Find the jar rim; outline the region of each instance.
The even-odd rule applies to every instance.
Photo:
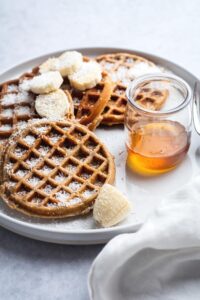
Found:
[[[145,113],[152,116],[161,116],[159,117],[170,115],[178,112],[187,106],[190,102],[192,98],[192,90],[190,86],[186,81],[179,77],[175,75],[167,74],[147,74],[149,75],[144,75],[137,78],[129,85],[126,91],[126,95],[129,103],[135,108],[142,113]],[[173,108],[167,110],[161,111],[153,111],[145,108],[137,104],[136,102],[131,95],[133,95],[134,90],[136,90],[141,84],[150,81],[154,81],[158,80],[156,81],[166,80],[175,82],[178,85],[185,90],[186,94],[182,102]]]

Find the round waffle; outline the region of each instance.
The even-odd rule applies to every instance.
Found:
[[[127,101],[125,92],[126,92],[127,87],[134,78],[132,75],[130,79],[128,72],[132,67],[133,69],[135,65],[142,62],[146,64],[151,67],[155,67],[154,63],[142,57],[136,55],[125,53],[115,53],[113,54],[107,54],[97,57],[96,61],[101,64],[104,70],[109,73],[110,76],[114,83],[114,87],[110,99],[105,107],[101,117],[102,119],[102,123],[111,126],[115,124],[123,124],[124,120],[125,112]],[[166,99],[166,95],[167,91],[159,91],[159,94],[154,93],[154,90],[151,90],[149,94],[151,94],[151,100],[145,102],[146,92],[142,97],[142,103],[150,104],[148,103],[151,102],[151,109],[158,110],[164,103]],[[138,100],[139,104],[141,102]]]
[[[105,183],[113,183],[115,175],[115,170],[113,157],[97,137],[89,130],[84,126],[74,121],[58,121],[42,120],[28,123],[28,126],[17,131],[12,137],[5,151],[3,167],[3,183],[1,187],[1,197],[10,207],[31,215],[35,216],[55,218],[72,216],[84,214],[90,211],[101,187]]]
[[[100,123],[102,119],[102,114],[111,96],[113,89],[113,84],[110,78],[106,72],[102,72],[102,78],[100,82],[94,87],[90,89],[84,91],[80,91],[72,87],[69,82],[67,78],[64,78],[64,82],[61,88],[69,91],[73,100],[74,106],[74,113],[76,118],[80,124],[87,126],[90,130],[94,130]],[[89,61],[89,58],[83,57],[85,62]]]

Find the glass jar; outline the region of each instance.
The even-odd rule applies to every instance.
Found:
[[[176,76],[167,74],[157,75],[150,75],[142,76],[133,81],[133,82],[127,90],[127,95],[128,101],[125,118],[126,143],[127,147],[127,165],[133,171],[145,175],[154,175],[166,172],[176,167],[184,158],[190,146],[192,115],[192,91],[189,85],[182,79]]]

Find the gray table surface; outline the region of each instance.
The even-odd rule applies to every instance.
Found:
[[[198,0],[159,0],[101,0],[97,1],[87,0],[0,0],[0,73],[21,62],[46,53],[67,48],[92,46],[125,47],[152,53],[173,61],[193,72],[196,76],[200,76],[200,4]],[[0,300],[36,300],[88,299],[86,281],[88,271],[93,260],[103,246],[68,246],[48,244],[19,236],[0,227]]]

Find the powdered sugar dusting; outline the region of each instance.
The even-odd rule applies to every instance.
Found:
[[[24,91],[20,91],[22,92],[18,93],[17,98],[17,103],[28,103],[32,102],[34,98],[33,95],[28,92]]]
[[[50,138],[51,142],[54,143],[55,143],[59,140],[60,136],[61,135],[55,133],[51,135]]]
[[[96,193],[96,190],[86,189],[82,194],[84,198],[88,198],[92,196]]]
[[[39,158],[31,157],[30,159],[26,160],[26,162],[31,168],[35,166],[36,166],[36,164],[41,160]]]
[[[77,197],[75,197],[73,198],[68,201],[60,201],[62,202],[58,203],[58,206],[65,207],[69,207],[69,206],[77,204],[82,202],[81,198]]]
[[[11,105],[16,103],[17,101],[17,94],[13,93],[9,94],[7,94],[2,97],[1,101],[2,105]]]
[[[129,85],[131,81],[140,76],[143,75],[151,73],[160,73],[162,72],[160,68],[156,66],[152,66],[146,62],[136,62],[136,63],[131,59],[127,58],[126,62],[131,63],[134,65],[131,67],[121,65],[117,70],[111,73],[111,77],[114,82],[118,82],[120,81],[123,85],[127,86]]]
[[[48,126],[40,126],[42,127],[37,127],[37,131],[41,133],[47,133],[47,131],[48,131],[50,127]]]
[[[12,127],[10,124],[5,124],[0,126],[0,131],[5,131],[3,132],[9,131],[13,128]]]
[[[26,152],[26,150],[20,147],[16,147],[14,153],[15,155],[19,157],[25,154]]]
[[[30,113],[30,108],[27,106],[23,106],[21,107],[17,107],[16,110],[17,115],[21,116],[24,115],[29,115]]]
[[[16,163],[14,163],[10,161],[9,161],[6,166],[6,168],[9,172],[12,168],[13,170],[13,168],[15,164]]]
[[[104,68],[109,71],[110,70],[113,68],[114,64],[115,63],[107,62],[104,64]]]
[[[14,84],[10,84],[9,86],[8,84],[8,92],[17,92],[18,90],[18,86]]]
[[[112,80],[115,82],[120,81],[127,77],[127,71],[128,71],[127,67],[123,66],[120,66],[116,71],[111,74]]]
[[[151,73],[161,73],[161,69],[156,66],[152,66],[145,62],[137,62],[139,63],[135,63],[135,65],[131,68],[128,71],[127,77],[131,80],[132,80],[140,76]]]
[[[35,204],[39,204],[44,200],[42,198],[34,196],[36,197],[32,198],[31,202]]]
[[[28,170],[23,170],[19,169],[16,173],[17,176],[22,177],[26,176],[28,172]]]
[[[133,64],[135,62],[133,58],[126,58],[125,62],[131,64]]]
[[[40,182],[40,178],[36,177],[37,176],[33,176],[31,177],[27,180],[31,185],[35,186]]]
[[[69,197],[70,194],[64,190],[62,189],[59,191],[54,195],[56,199],[58,199],[60,201],[66,201]]]
[[[67,171],[71,172],[69,173],[74,173],[76,169],[77,166],[76,166],[72,164],[68,164],[66,167]]]
[[[82,184],[80,182],[76,181],[72,181],[69,185],[69,187],[72,191],[76,191],[80,188]]]
[[[52,161],[57,165],[59,165],[62,161],[64,158],[65,157],[59,156],[54,156],[50,158],[52,159]]]
[[[35,137],[31,135],[27,135],[24,139],[24,140],[28,145],[32,145],[34,143],[35,139]]]
[[[77,197],[75,197],[71,199],[69,199],[71,200],[67,203],[71,205],[77,204],[82,202],[81,198]]]
[[[17,93],[10,93],[3,96],[1,100],[1,104],[7,106],[12,105],[18,103],[28,103],[32,101],[33,100],[33,96],[29,93],[25,91],[21,91]]]
[[[48,152],[50,149],[50,147],[46,146],[42,146],[42,145],[38,148],[38,152],[39,151],[41,155],[45,156]]]
[[[25,128],[27,126],[27,122],[25,121],[18,121],[17,126],[20,128]]]
[[[16,182],[11,180],[8,182],[8,186],[13,187],[16,185]]]
[[[66,179],[66,175],[64,173],[60,172],[56,175],[55,179],[57,182],[61,182],[65,180]]]
[[[56,203],[52,202],[48,202],[47,205],[47,207],[57,207],[59,205]]]
[[[18,192],[17,190],[17,195],[24,196],[28,193],[27,192],[26,190],[19,190]]]
[[[67,131],[70,129],[69,125],[68,127],[66,126],[61,128],[64,130]]]
[[[3,109],[1,113],[2,117],[6,117],[9,118],[13,116],[13,110],[11,109],[4,109],[4,111]]]
[[[48,194],[50,194],[52,192],[53,188],[52,186],[48,184],[49,185],[45,185],[45,187],[43,189],[44,192]]]
[[[30,89],[30,86],[31,80],[26,79],[24,80],[20,83],[19,88],[22,92],[27,91],[31,90]]]
[[[41,170],[44,174],[47,174],[51,172],[52,170],[53,169],[48,166],[46,165],[45,164]]]

